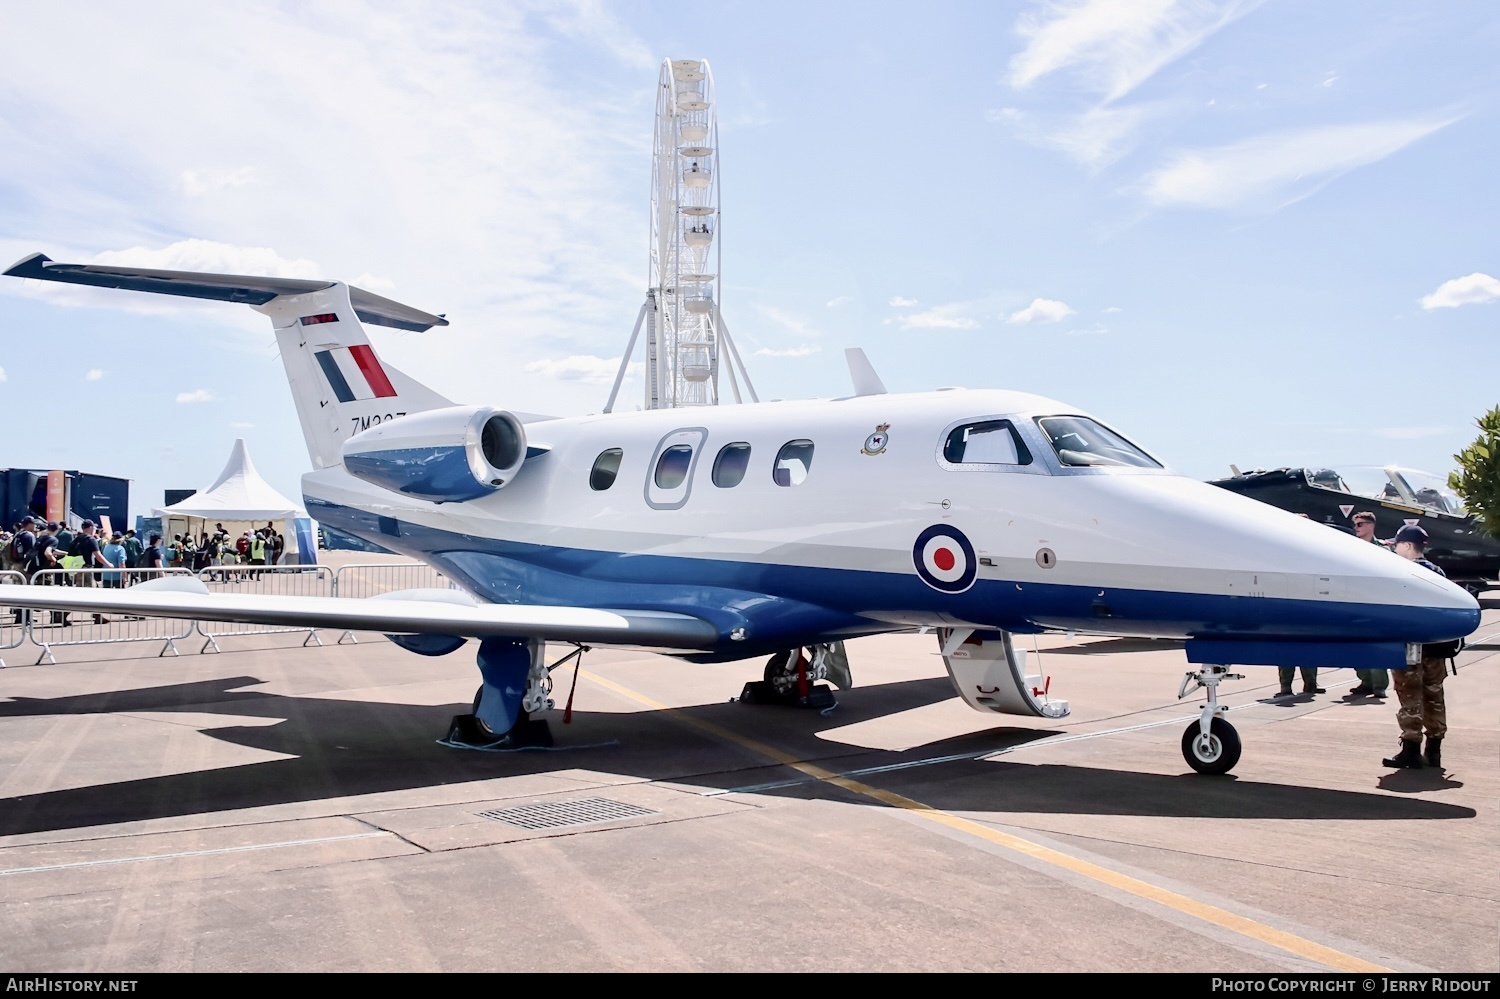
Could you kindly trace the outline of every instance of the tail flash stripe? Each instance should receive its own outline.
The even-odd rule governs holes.
[[[344,403],[355,401],[354,394],[344,377],[330,351],[318,351],[315,356],[325,376],[333,390],[339,402]]]
[[[364,375],[376,398],[395,397],[397,393],[385,373],[371,347],[367,345],[351,345],[349,349],[360,370]]]

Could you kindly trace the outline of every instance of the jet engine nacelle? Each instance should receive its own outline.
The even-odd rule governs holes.
[[[489,494],[509,483],[519,471],[528,451],[524,425],[512,414],[489,407],[458,406],[425,411],[382,422],[349,438],[342,447],[343,466],[353,476],[386,489],[439,503],[471,500]]]

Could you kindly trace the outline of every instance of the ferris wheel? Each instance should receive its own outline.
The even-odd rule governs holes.
[[[611,412],[643,327],[646,331],[646,373],[643,408],[654,409],[715,405],[720,401],[720,372],[727,373],[733,401],[742,402],[740,379],[751,402],[758,401],[742,361],[724,323],[714,284],[722,286],[721,219],[717,120],[712,75],[706,60],[663,60],[657,95],[652,164],[648,290],[604,411]]]

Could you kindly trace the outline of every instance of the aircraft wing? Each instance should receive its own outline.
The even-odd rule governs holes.
[[[364,599],[326,597],[215,593],[192,577],[164,577],[121,590],[71,587],[6,586],[0,589],[0,606],[31,609],[55,609],[96,614],[117,614],[327,629],[376,631],[391,634],[430,634],[480,638],[506,636],[568,642],[694,649],[713,645],[718,631],[711,623],[690,615],[660,611],[482,603],[462,592],[449,590],[406,590]]]

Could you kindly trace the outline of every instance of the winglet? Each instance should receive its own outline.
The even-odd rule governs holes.
[[[845,349],[846,360],[856,396],[887,394],[886,388],[862,349],[857,347]]]

